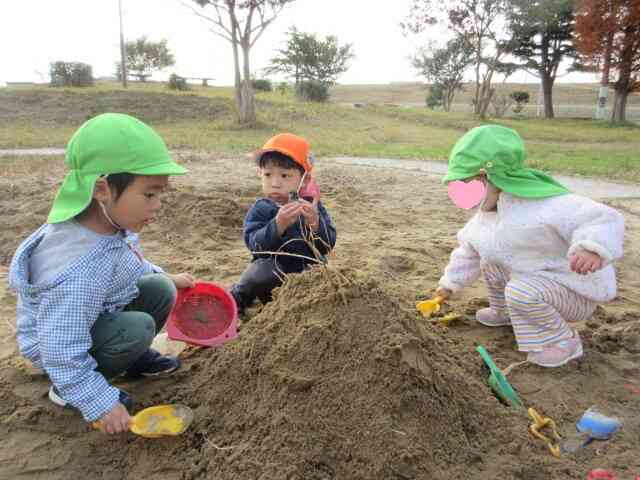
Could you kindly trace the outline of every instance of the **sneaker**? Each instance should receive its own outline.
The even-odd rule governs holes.
[[[510,325],[510,320],[504,313],[500,313],[495,310],[491,308],[484,308],[476,311],[476,320],[480,323],[486,326],[492,327],[496,327]]]
[[[57,389],[52,385],[49,390],[48,397],[52,403],[60,407],[65,408],[73,409],[74,407],[61,397]],[[129,410],[133,407],[133,402],[131,396],[126,392],[120,389],[119,394],[119,401]]]
[[[180,360],[175,356],[160,354],[157,350],[149,349],[124,373],[126,378],[157,377],[168,376],[175,372],[181,365]]]
[[[558,367],[564,365],[570,361],[583,355],[582,343],[578,335],[574,335],[574,337],[554,344],[539,351],[529,352],[527,357],[527,361],[543,367]]]

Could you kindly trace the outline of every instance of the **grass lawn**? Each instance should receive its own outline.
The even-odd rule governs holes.
[[[150,123],[162,134],[170,148],[201,150],[223,153],[243,153],[255,150],[272,134],[282,131],[291,131],[309,138],[319,156],[371,156],[397,158],[445,160],[453,143],[468,129],[481,124],[478,120],[460,113],[433,112],[419,107],[412,108],[378,105],[355,108],[333,103],[324,104],[302,103],[289,96],[276,93],[257,94],[258,126],[254,129],[240,129],[234,121],[233,96],[231,88],[195,87],[189,92],[172,92],[157,84],[134,84],[126,91],[112,84],[103,84],[89,89],[9,88],[0,90],[0,148],[63,147],[76,128],[86,119],[106,111],[118,111],[132,114]],[[613,127],[607,123],[587,120],[501,119],[493,121],[516,129],[525,139],[529,153],[529,165],[550,171],[607,177],[630,181],[640,181],[640,127],[630,125]]]

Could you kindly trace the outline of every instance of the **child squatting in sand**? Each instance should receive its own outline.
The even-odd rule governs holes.
[[[180,368],[179,358],[163,355],[149,348],[154,337],[162,328],[176,299],[176,288],[192,287],[195,279],[189,274],[169,275],[143,257],[139,248],[137,235],[157,214],[161,205],[160,196],[167,186],[169,175],[183,174],[187,171],[172,160],[162,139],[147,124],[127,115],[106,113],[89,120],[76,131],[67,146],[65,163],[70,168],[54,201],[46,223],[21,243],[12,260],[9,277],[10,286],[18,293],[17,316],[17,340],[21,354],[48,375],[52,383],[48,398],[57,405],[77,408],[87,422],[100,421],[105,433],[118,433],[127,431],[132,420],[128,412],[132,402],[128,394],[110,384],[109,380],[123,373],[130,378],[168,375]]]
[[[598,303],[611,301],[616,295],[616,276],[612,262],[623,255],[624,218],[616,210],[581,196],[572,194],[555,180],[541,172],[523,167],[526,153],[523,141],[514,130],[495,125],[487,125],[470,130],[454,146],[449,159],[448,172],[443,181],[448,186],[451,199],[464,208],[480,204],[480,208],[457,235],[459,245],[453,252],[435,293],[445,298],[474,282],[482,275],[488,289],[489,307],[477,311],[476,320],[484,325],[493,327],[510,325],[513,329],[519,350],[527,353],[527,361],[545,367],[561,366],[583,354],[582,341],[570,323],[590,318]]]

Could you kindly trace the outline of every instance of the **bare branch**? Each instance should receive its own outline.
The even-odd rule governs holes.
[[[217,31],[212,28],[212,32],[230,41],[231,32],[229,28],[224,24],[222,20],[222,16],[219,10],[220,7],[214,3],[210,3],[210,5],[213,5],[216,10],[217,14],[217,18],[213,18],[206,15],[196,10],[190,5],[182,1],[182,5],[186,7],[192,11],[195,15],[208,21],[212,23],[219,28],[229,36],[226,36]]]

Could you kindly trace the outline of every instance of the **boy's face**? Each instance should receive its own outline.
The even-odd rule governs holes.
[[[114,222],[124,229],[135,232],[139,232],[147,225],[154,221],[161,207],[161,195],[168,187],[168,176],[146,176],[138,175],[133,180],[115,201],[115,192],[109,191],[108,198],[102,200],[109,215]]]
[[[296,168],[287,169],[272,164],[266,163],[263,167],[259,167],[259,175],[261,179],[263,194],[272,200],[282,205],[288,203],[289,199],[289,193],[298,191],[302,177],[302,173]]]

